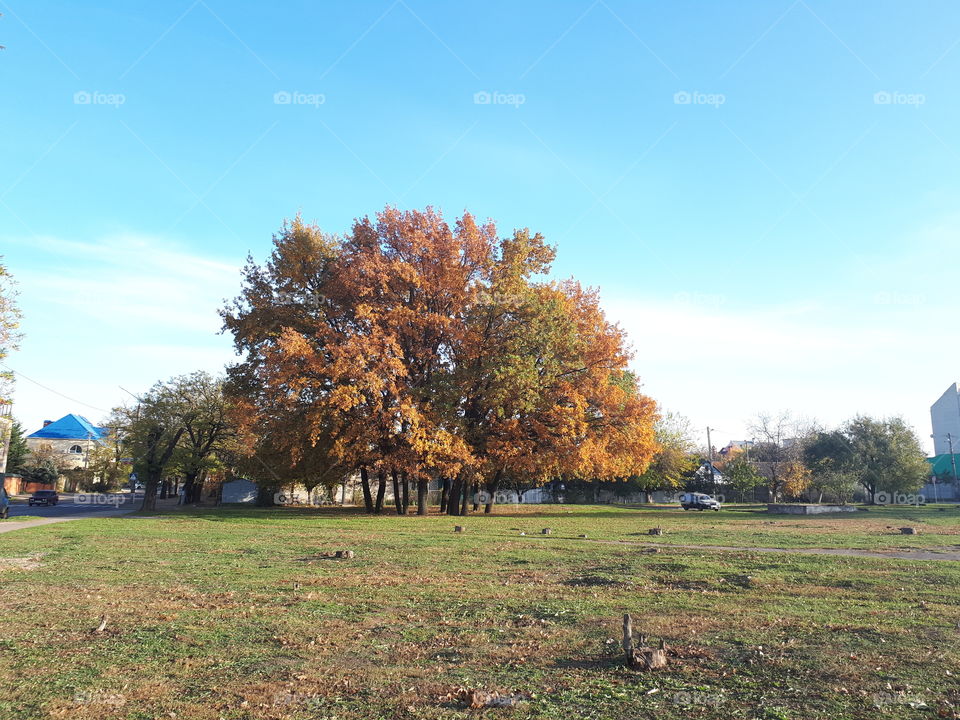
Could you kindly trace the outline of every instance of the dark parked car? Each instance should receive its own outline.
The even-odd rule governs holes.
[[[694,509],[699,511],[708,510],[720,511],[721,507],[721,503],[710,496],[702,493],[684,493],[680,500],[682,508],[686,510]]]
[[[59,496],[56,490],[39,490],[34,492],[28,501],[29,506],[40,505],[57,505],[59,501]]]

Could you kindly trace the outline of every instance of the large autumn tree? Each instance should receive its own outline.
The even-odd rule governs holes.
[[[622,331],[605,319],[597,295],[574,282],[548,283],[538,278],[548,271],[555,254],[541,236],[521,229],[502,239],[492,223],[479,223],[467,213],[450,226],[436,210],[403,212],[389,207],[374,218],[359,218],[344,239],[332,237],[296,218],[275,235],[273,254],[264,266],[248,262],[241,296],[222,313],[243,361],[229,370],[231,392],[249,408],[255,430],[277,439],[293,466],[311,453],[333,466],[359,471],[367,511],[381,510],[385,481],[392,481],[397,512],[406,513],[411,486],[415,486],[418,512],[425,513],[428,480],[450,480],[444,509],[456,515],[466,510],[471,493],[482,487],[494,492],[503,476],[615,478],[644,472],[654,449],[655,404],[640,393],[636,379],[626,368],[630,357]],[[373,476],[379,481],[375,500],[369,482]]]

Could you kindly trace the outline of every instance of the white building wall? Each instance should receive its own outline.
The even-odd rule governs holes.
[[[954,452],[960,452],[960,392],[955,382],[931,407],[931,417],[934,440],[934,449],[935,455],[949,453],[949,441],[947,437],[948,433],[952,435],[954,448]]]
[[[27,438],[26,440],[27,449],[32,453],[41,450],[45,447],[49,447],[55,454],[54,458],[61,470],[84,468],[87,455],[95,442],[87,439],[69,439]],[[82,449],[79,453],[69,451],[77,445]]]

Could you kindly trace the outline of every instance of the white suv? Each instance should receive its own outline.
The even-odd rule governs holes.
[[[706,510],[720,511],[722,503],[710,496],[702,493],[684,493],[680,499],[680,504],[684,510],[696,509],[701,511]]]

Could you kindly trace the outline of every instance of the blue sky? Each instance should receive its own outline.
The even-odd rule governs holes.
[[[262,260],[281,221],[299,211],[331,232],[345,231],[353,218],[386,205],[439,207],[451,218],[465,209],[496,220],[504,233],[521,225],[543,232],[559,248],[555,272],[601,288],[609,313],[630,331],[645,388],[667,408],[716,429],[715,442],[747,436],[751,416],[785,410],[832,426],[857,413],[905,416],[927,440],[930,405],[959,374],[957,333],[958,165],[960,158],[960,6],[951,2],[830,3],[823,0],[641,3],[618,1],[453,3],[418,0],[343,2],[66,2],[0,0],[0,73],[3,94],[0,178],[0,253],[20,284],[26,339],[8,365],[60,395],[21,378],[14,411],[29,427],[74,410],[93,417],[158,379],[201,367],[215,370],[232,356],[214,311],[239,285],[238,269],[248,252]]]

